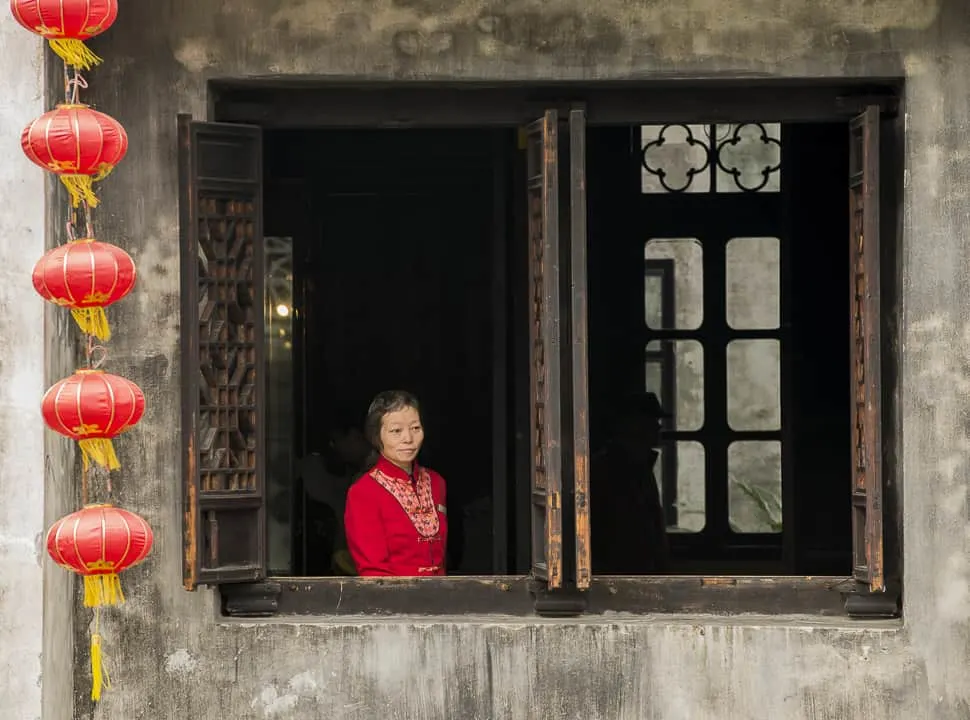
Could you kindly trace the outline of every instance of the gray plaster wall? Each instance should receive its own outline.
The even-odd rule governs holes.
[[[31,268],[45,251],[46,193],[44,172],[32,165],[18,148],[20,132],[33,118],[45,111],[43,42],[8,19],[0,24],[0,65],[4,73],[0,98],[0,142],[4,149],[4,162],[0,164],[0,260],[0,488],[0,705],[3,718],[26,720],[71,718],[72,699],[71,581],[45,563],[44,531],[60,501],[50,457],[45,455],[45,432],[39,413],[40,400],[46,388],[43,361],[48,330],[45,321],[45,303],[31,288]],[[44,683],[44,678],[56,678],[53,684]],[[45,499],[52,505],[45,513]]]
[[[924,718],[962,720],[970,716],[970,581],[966,402],[970,389],[970,245],[964,240],[970,211],[970,8],[963,0],[605,0],[594,3],[466,0],[158,0],[122,4],[120,21],[95,47],[108,61],[89,77],[95,103],[124,122],[132,138],[128,159],[103,185],[99,233],[130,248],[142,272],[138,290],[116,313],[111,367],[141,384],[150,401],[143,425],[118,444],[124,468],[118,477],[119,496],[128,507],[145,514],[157,531],[156,550],[147,565],[124,575],[130,603],[106,625],[115,687],[95,710],[83,696],[89,680],[83,664],[77,669],[76,717],[87,719],[338,718],[700,720]],[[692,76],[762,74],[776,77],[906,75],[906,181],[902,265],[902,360],[899,389],[898,467],[905,499],[905,625],[882,626],[844,621],[821,626],[802,618],[621,617],[564,622],[447,618],[426,622],[399,619],[353,622],[238,624],[217,621],[211,592],[185,593],[180,586],[180,532],[177,203],[175,114],[183,110],[205,117],[208,79],[276,74],[383,80],[521,80],[646,78],[659,73]],[[79,610],[76,634],[83,641],[88,615]]]

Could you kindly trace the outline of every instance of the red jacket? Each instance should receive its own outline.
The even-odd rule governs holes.
[[[345,512],[345,526],[348,548],[360,576],[426,576],[445,575],[445,556],[447,537],[446,491],[444,479],[435,472],[414,464],[414,481],[400,468],[381,457],[375,466],[355,482],[348,491]]]

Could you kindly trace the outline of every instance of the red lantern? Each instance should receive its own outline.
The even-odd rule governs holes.
[[[84,606],[93,608],[108,605],[119,605],[125,602],[118,574],[144,560],[152,548],[153,534],[146,521],[138,515],[109,504],[87,506],[58,520],[49,530],[47,536],[47,548],[50,555],[59,565],[84,577]]]
[[[123,126],[111,117],[82,104],[61,104],[56,109],[42,115],[25,128],[21,137],[22,149],[29,159],[37,165],[58,175],[68,190],[74,207],[78,207],[82,199],[93,208],[99,203],[92,189],[92,183],[103,180],[124,157],[128,147],[128,138]]]
[[[50,251],[39,260],[33,270],[33,284],[36,291],[46,300],[60,306],[70,308],[74,318],[83,332],[104,341],[110,340],[110,328],[103,308],[127,296],[135,284],[136,272],[133,260],[123,249],[88,238],[69,242]]]
[[[95,369],[83,369],[53,385],[45,394],[42,401],[42,412],[45,422],[52,430],[78,441],[86,469],[93,462],[110,470],[121,467],[110,439],[136,425],[144,414],[145,399],[140,387],[124,378]]]
[[[118,12],[118,0],[10,0],[10,9],[17,22],[26,29],[47,39],[53,51],[67,63],[80,69],[86,70],[100,63],[101,59],[86,47],[83,41],[98,35],[106,30],[115,22]]]
[[[84,583],[84,605],[98,610],[105,605],[121,605],[125,600],[118,574],[142,562],[150,553],[153,543],[153,533],[145,520],[136,514],[108,504],[87,506],[58,520],[48,531],[46,544],[49,555],[59,566],[82,575]],[[107,685],[106,675],[103,671],[99,619],[96,614],[95,628],[91,638],[92,700],[100,700],[102,688]]]

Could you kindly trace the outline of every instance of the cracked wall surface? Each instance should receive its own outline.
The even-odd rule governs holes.
[[[43,562],[44,503],[47,475],[44,447],[44,432],[38,408],[44,389],[45,305],[31,287],[31,269],[45,250],[45,194],[44,173],[31,165],[17,147],[22,128],[44,110],[43,76],[44,66],[41,42],[12,21],[0,25],[0,67],[4,67],[4,91],[0,99],[0,133],[8,153],[0,168],[0,188],[4,203],[0,213],[0,343],[0,697],[4,697],[4,715],[25,720],[40,720],[42,711],[42,680],[44,673],[43,585],[46,572]],[[70,681],[66,695],[61,697],[61,709],[69,707]],[[70,639],[70,626],[61,625],[62,636]],[[70,677],[69,667],[63,667],[66,677]],[[62,619],[68,620],[67,608]]]

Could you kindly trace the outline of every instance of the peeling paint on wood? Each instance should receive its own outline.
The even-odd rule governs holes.
[[[849,154],[850,186],[850,231],[849,236],[850,278],[849,299],[852,310],[850,333],[851,378],[850,389],[853,441],[851,445],[854,576],[872,592],[885,592],[883,545],[882,403],[881,362],[880,261],[880,112],[878,107],[870,107],[851,124]]]
[[[528,129],[527,157],[527,199],[529,210],[529,285],[531,296],[530,344],[532,355],[530,361],[532,509],[532,538],[533,575],[546,583],[550,589],[562,586],[562,431],[558,404],[562,393],[560,359],[559,246],[558,113],[551,109]]]
[[[580,590],[589,589],[592,580],[590,522],[590,462],[589,431],[587,290],[586,161],[585,145],[587,132],[585,114],[583,108],[574,108],[569,112],[570,200],[570,260],[572,385],[572,422],[573,480],[575,527],[575,557],[576,587]]]

